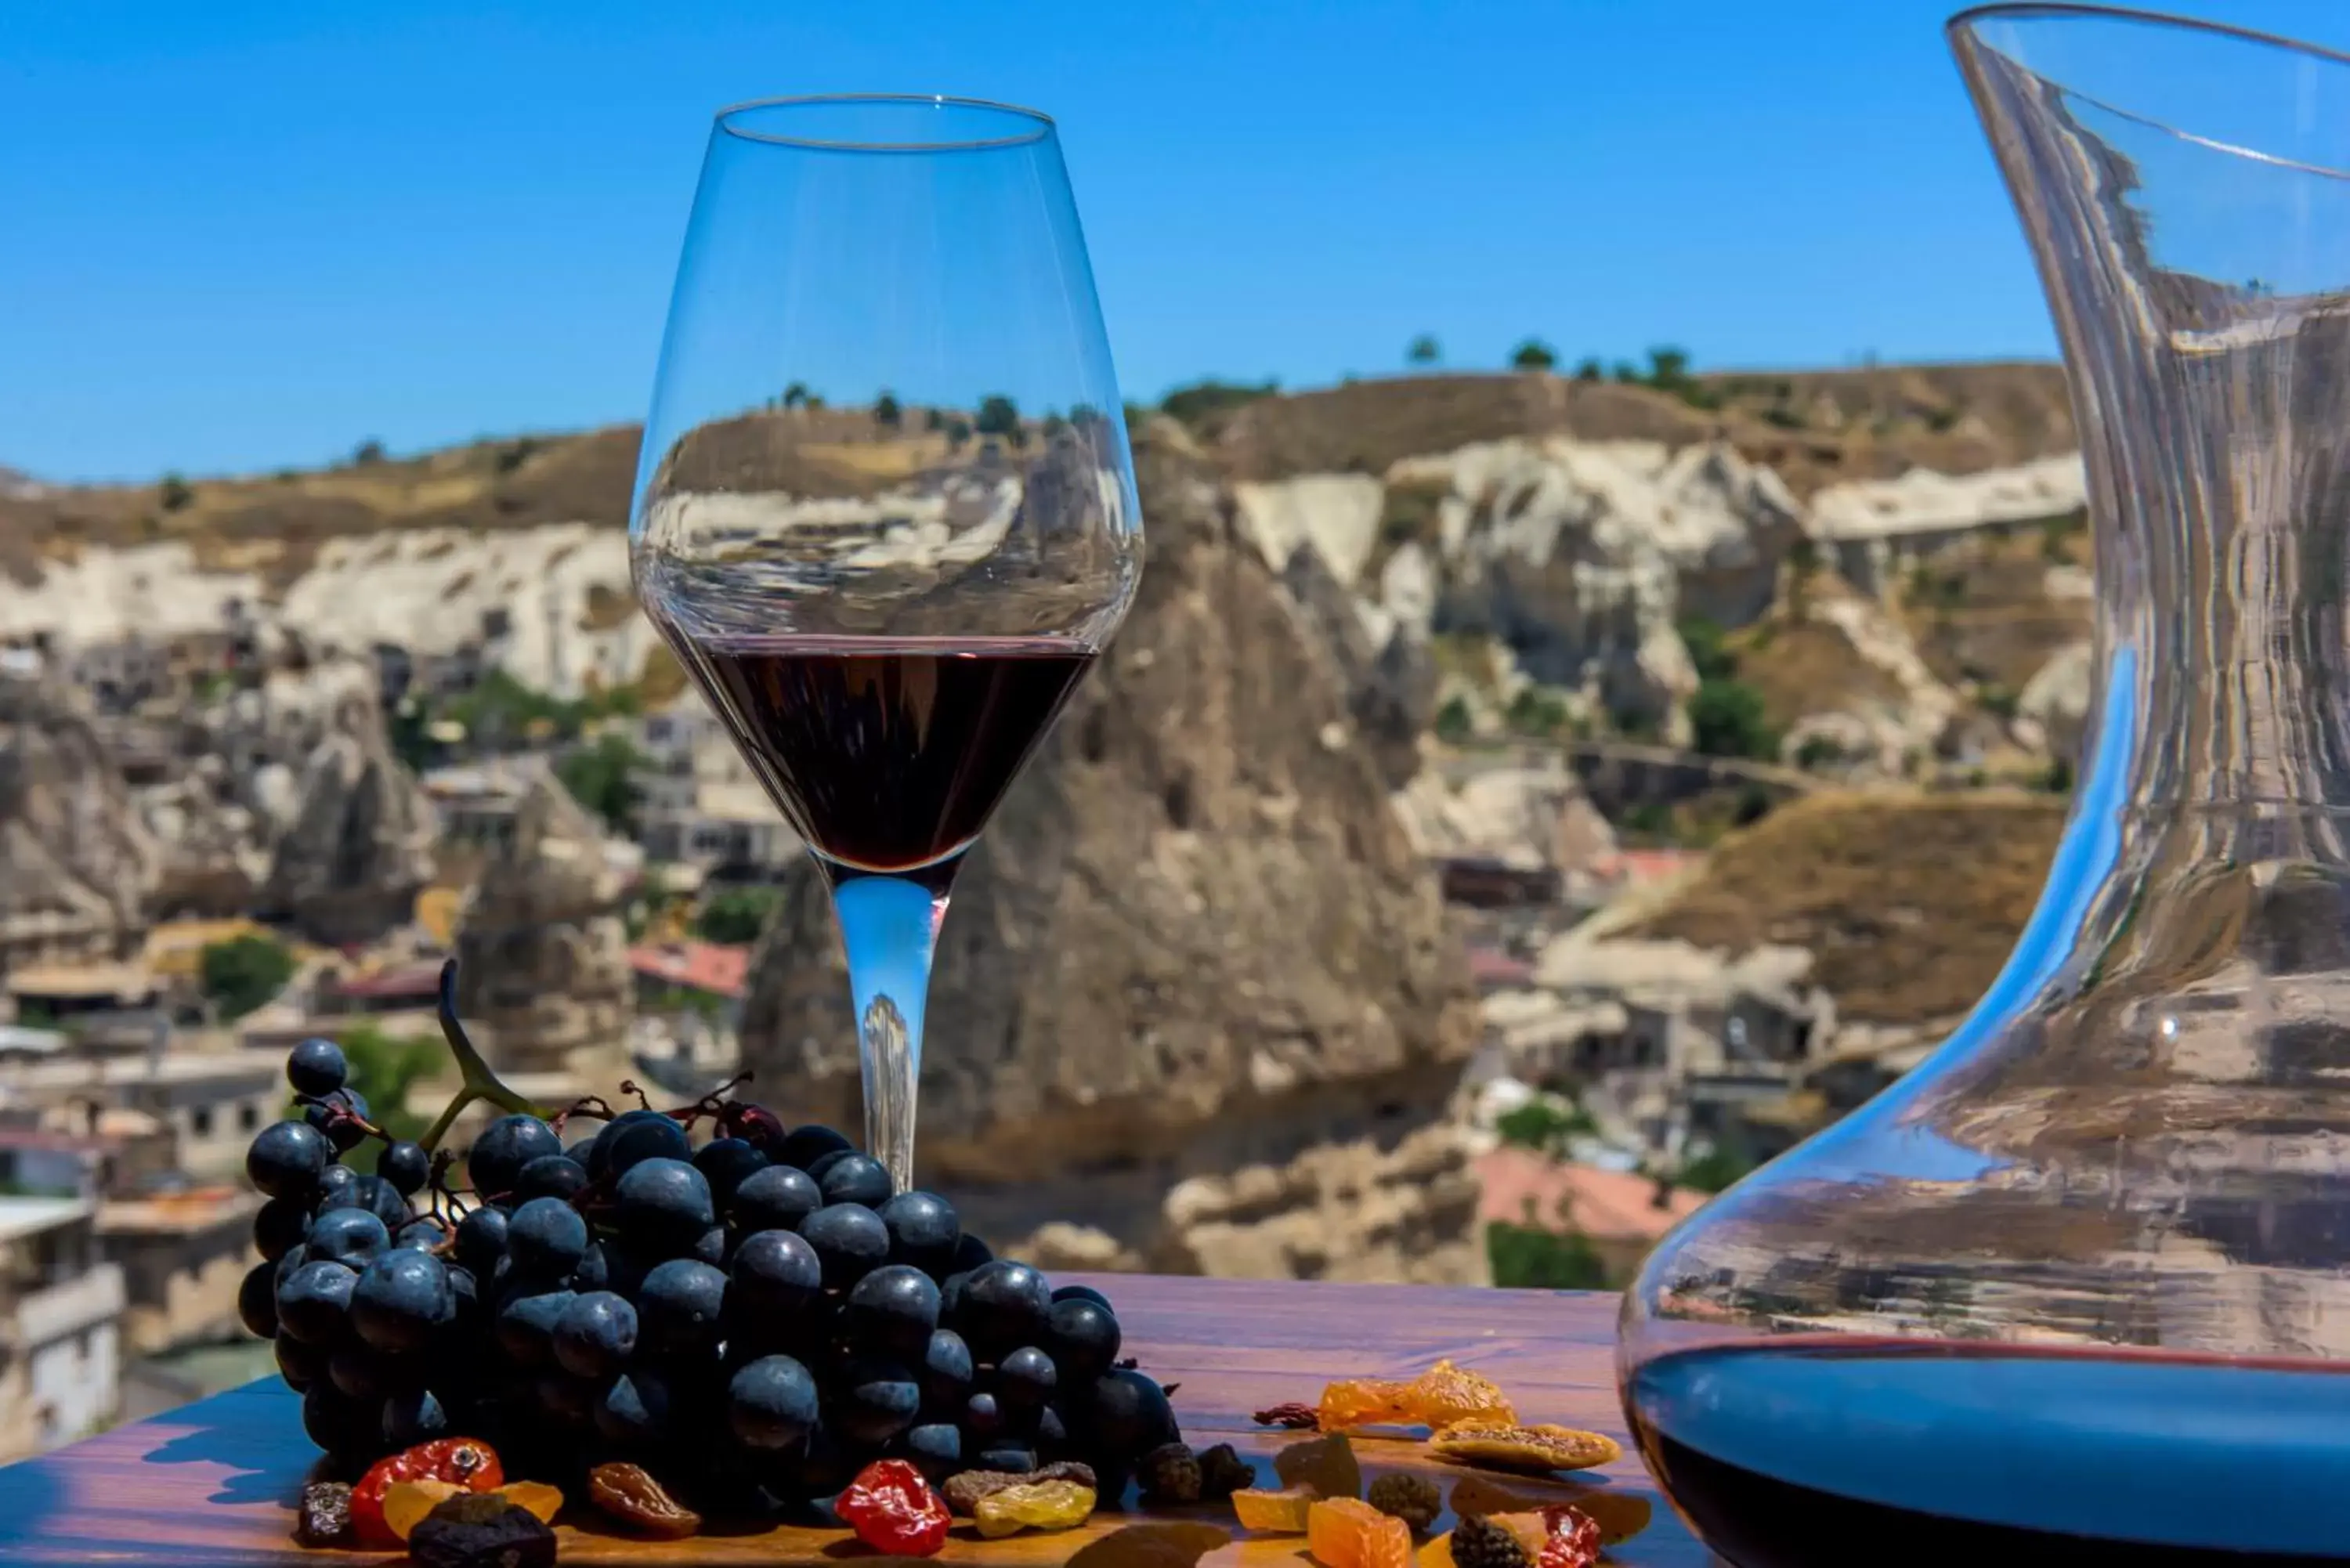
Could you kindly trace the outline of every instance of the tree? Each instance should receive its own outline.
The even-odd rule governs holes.
[[[804,382],[795,380],[785,388],[782,396],[783,406],[787,410],[797,409],[807,403],[809,400],[808,389]]]
[[[748,944],[757,940],[780,899],[780,891],[771,887],[751,886],[720,889],[706,900],[695,919],[695,932],[704,940],[733,945]]]
[[[1520,371],[1538,371],[1546,372],[1554,369],[1556,363],[1556,355],[1549,347],[1537,339],[1528,338],[1516,348],[1512,357],[1511,362],[1513,369]]]
[[[1597,382],[1605,379],[1601,361],[1596,357],[1587,357],[1578,362],[1574,372],[1574,379],[1580,382]]]
[[[297,965],[288,948],[267,937],[250,933],[203,947],[199,957],[199,984],[203,994],[214,1002],[221,1017],[230,1021],[245,1015],[274,998],[292,978]]]
[[[1606,1289],[1611,1286],[1605,1262],[1588,1238],[1572,1226],[1555,1232],[1535,1223],[1529,1200],[1526,1224],[1495,1221],[1486,1228],[1487,1249],[1493,1283],[1499,1287],[1567,1290]]]
[[[177,472],[165,474],[159,486],[160,505],[167,512],[177,511],[190,504],[194,497],[194,489]]]
[[[1651,384],[1661,389],[1676,388],[1687,380],[1690,358],[1686,351],[1679,348],[1667,346],[1648,349],[1649,371],[1648,379]]]
[[[1727,647],[1723,628],[1708,618],[1694,615],[1679,623],[1677,630],[1688,650],[1693,666],[1700,680],[1727,679],[1736,676],[1739,668],[1737,656]]]
[[[960,418],[956,418],[948,421],[945,427],[945,435],[951,451],[958,451],[972,439],[972,428],[969,422]]]
[[[946,422],[945,415],[941,410],[932,406],[925,411],[924,421],[924,430],[932,432],[938,432],[944,430]]]
[[[381,441],[371,438],[363,441],[355,449],[350,461],[354,466],[366,466],[384,462],[386,450]]]
[[[892,429],[899,427],[902,421],[902,410],[897,399],[885,389],[877,398],[872,407],[872,415],[877,424]]]
[[[1432,335],[1421,334],[1411,340],[1407,348],[1407,362],[1416,366],[1430,366],[1440,362],[1441,350],[1438,341]]]
[[[374,1026],[360,1024],[341,1033],[338,1039],[348,1065],[348,1083],[367,1097],[372,1118],[395,1138],[415,1140],[430,1127],[426,1117],[408,1111],[405,1102],[415,1085],[440,1071],[448,1060],[445,1048],[431,1038],[392,1037]]]
[[[1717,679],[1701,681],[1690,701],[1689,711],[1695,750],[1703,754],[1730,757],[1768,758],[1775,754],[1775,739],[1766,721],[1762,693],[1742,680]]]
[[[624,735],[606,733],[588,745],[572,751],[556,763],[556,773],[568,792],[583,805],[597,813],[616,833],[629,832],[639,796],[633,777],[649,761]]]
[[[1010,397],[1001,394],[989,394],[982,400],[972,428],[979,433],[985,435],[1010,436],[1021,429],[1019,413],[1016,405]]]

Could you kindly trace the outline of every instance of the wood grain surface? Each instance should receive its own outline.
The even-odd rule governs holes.
[[[1608,1294],[1117,1276],[1094,1280],[1117,1301],[1128,1354],[1177,1390],[1173,1402],[1190,1443],[1233,1442],[1272,1486],[1271,1453],[1308,1435],[1256,1428],[1251,1412],[1283,1401],[1315,1399],[1325,1380],[1360,1376],[1408,1377],[1444,1355],[1493,1376],[1514,1399],[1522,1417],[1608,1432],[1628,1447],[1626,1459],[1572,1482],[1509,1479],[1514,1490],[1567,1500],[1595,1485],[1652,1501],[1653,1522],[1607,1555],[1628,1568],[1696,1568],[1715,1560],[1685,1531],[1629,1450],[1611,1369],[1616,1299]],[[310,1564],[315,1568],[401,1562],[388,1552],[307,1551],[293,1544],[294,1503],[317,1456],[300,1430],[297,1397],[275,1380],[255,1384],[0,1470],[0,1564]],[[842,1531],[788,1526],[665,1543],[627,1540],[585,1506],[567,1510],[558,1526],[564,1564],[764,1564],[812,1568],[876,1557]],[[1087,1542],[1135,1523],[1176,1517],[1233,1527],[1228,1507],[1143,1511],[1128,1494],[1124,1510],[1105,1510],[1083,1531],[984,1542],[960,1521],[939,1562],[1057,1568]],[[1251,1537],[1234,1528],[1232,1542],[1204,1559],[1206,1568],[1312,1568],[1301,1537]],[[1425,1472],[1445,1488],[1469,1471],[1429,1460],[1420,1444],[1399,1438],[1357,1438],[1367,1477],[1396,1469]]]

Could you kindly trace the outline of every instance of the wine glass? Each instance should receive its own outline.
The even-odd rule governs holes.
[[[1034,109],[931,95],[761,100],[721,111],[710,136],[674,290],[632,504],[631,564],[640,600],[827,877],[842,929],[859,1033],[868,1145],[901,1190],[911,1185],[915,1100],[931,959],[958,863],[1131,603],[1142,564],[1141,524],[1119,394],[1055,123]]]

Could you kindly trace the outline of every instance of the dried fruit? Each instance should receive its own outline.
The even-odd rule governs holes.
[[[1144,1455],[1136,1467],[1143,1498],[1149,1501],[1178,1504],[1197,1503],[1202,1496],[1203,1473],[1198,1459],[1187,1445],[1178,1441],[1155,1448]]]
[[[1647,1496],[1597,1487],[1576,1487],[1564,1494],[1553,1489],[1538,1494],[1483,1476],[1463,1477],[1452,1489],[1448,1502],[1456,1514],[1484,1513],[1515,1529],[1537,1551],[1549,1532],[1543,1520],[1544,1511],[1568,1505],[1597,1522],[1604,1545],[1616,1545],[1642,1532],[1653,1521],[1653,1504]]]
[[[1234,1491],[1231,1500],[1241,1526],[1253,1531],[1277,1533],[1303,1533],[1306,1530],[1309,1506],[1318,1500],[1318,1493],[1309,1485],[1295,1485],[1277,1490],[1245,1489]]]
[[[1316,1412],[1318,1424],[1324,1431],[1337,1431],[1358,1426],[1408,1423],[1412,1419],[1406,1403],[1411,1386],[1406,1382],[1377,1379],[1335,1381],[1326,1386]]]
[[[545,1522],[551,1524],[564,1505],[565,1498],[559,1488],[543,1482],[525,1480],[505,1483],[494,1494],[516,1506],[522,1507]]]
[[[1578,1469],[1610,1462],[1621,1457],[1621,1446],[1606,1435],[1553,1425],[1503,1426],[1470,1421],[1439,1429],[1430,1440],[1430,1451],[1439,1458],[1501,1469],[1531,1472]]]
[[[1319,1415],[1315,1407],[1295,1402],[1277,1405],[1254,1413],[1253,1419],[1257,1425],[1301,1429],[1314,1428],[1319,1425]]]
[[[1358,1498],[1363,1486],[1360,1467],[1348,1438],[1342,1433],[1331,1433],[1321,1438],[1289,1445],[1274,1455],[1274,1470],[1284,1486],[1310,1485],[1324,1498]]]
[[[1533,1553],[1525,1541],[1503,1520],[1477,1514],[1463,1515],[1448,1539],[1451,1562],[1458,1568],[1532,1568]]]
[[[1048,1531],[1066,1530],[1084,1523],[1096,1510],[1097,1491],[1067,1480],[1014,1485],[995,1491],[978,1501],[974,1512],[979,1535],[994,1540],[1031,1528]]]
[[[452,1482],[464,1491],[485,1492],[496,1490],[504,1481],[501,1464],[494,1451],[477,1439],[453,1437],[422,1444],[376,1462],[353,1490],[349,1506],[352,1526],[361,1545],[393,1546],[400,1541],[384,1521],[383,1500],[390,1488],[400,1481],[432,1480]]]
[[[1399,1520],[1387,1516],[1355,1496],[1319,1500],[1309,1506],[1307,1521],[1308,1552],[1325,1568],[1410,1568],[1412,1558],[1411,1531]]]
[[[302,1494],[296,1540],[302,1545],[317,1547],[348,1543],[351,1534],[350,1501],[353,1489],[347,1483],[324,1481],[307,1484]]]
[[[1012,1486],[1068,1480],[1089,1490],[1099,1490],[1095,1471],[1086,1464],[1062,1460],[1028,1472],[967,1470],[948,1478],[943,1486],[944,1497],[954,1514],[974,1516],[978,1501]]]
[[[1402,1402],[1411,1419],[1437,1429],[1471,1420],[1488,1424],[1512,1426],[1518,1420],[1513,1404],[1491,1378],[1460,1367],[1449,1360],[1443,1360],[1411,1382]]]
[[[589,1498],[596,1507],[612,1519],[644,1534],[660,1539],[681,1539],[698,1533],[702,1522],[699,1514],[675,1501],[649,1472],[634,1463],[610,1462],[595,1467],[589,1473]]]
[[[834,1502],[834,1512],[848,1524],[861,1541],[877,1551],[895,1555],[927,1556],[937,1553],[944,1545],[951,1522],[950,1509],[910,1462],[885,1459],[868,1465]]]
[[[464,1490],[453,1482],[432,1479],[394,1482],[386,1491],[381,1503],[384,1521],[391,1534],[404,1542],[415,1528],[436,1506]]]
[[[1602,1544],[1602,1529],[1596,1521],[1573,1505],[1557,1505],[1542,1511],[1548,1535],[1537,1556],[1537,1568],[1593,1568],[1598,1558]]]
[[[556,1562],[556,1540],[551,1529],[529,1511],[494,1496],[458,1494],[444,1501],[413,1528],[407,1543],[409,1554],[416,1568],[551,1568]]]
[[[1370,1483],[1366,1501],[1380,1512],[1401,1520],[1415,1532],[1424,1532],[1442,1511],[1443,1501],[1437,1485],[1424,1477],[1402,1471],[1380,1476]]]
[[[1255,1466],[1239,1456],[1233,1445],[1224,1442],[1201,1451],[1196,1456],[1201,1477],[1201,1495],[1203,1500],[1220,1501],[1230,1497],[1241,1489],[1253,1486],[1256,1479]]]

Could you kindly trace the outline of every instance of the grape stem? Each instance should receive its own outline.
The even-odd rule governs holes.
[[[545,1116],[538,1107],[499,1080],[465,1033],[455,1004],[458,961],[453,957],[444,961],[439,980],[438,1021],[442,1033],[461,1069],[462,1083],[453,1098],[419,1141],[427,1152],[434,1151],[462,1112],[476,1100],[486,1101],[514,1115]]]

